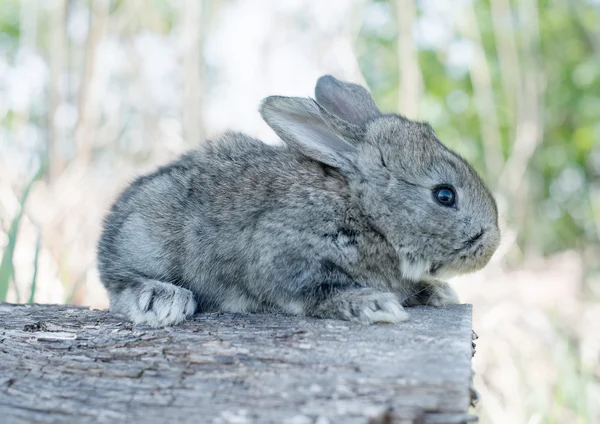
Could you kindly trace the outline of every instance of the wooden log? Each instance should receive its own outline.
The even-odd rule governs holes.
[[[118,423],[278,423],[293,424],[316,423],[457,423],[477,420],[467,413],[471,401],[472,361],[471,305],[458,305],[442,308],[410,307],[411,321],[397,325],[378,325],[367,327],[341,321],[270,315],[200,314],[180,326],[161,329],[133,325],[106,311],[94,311],[72,306],[40,305],[14,305],[3,303],[0,307],[0,421],[4,423]]]

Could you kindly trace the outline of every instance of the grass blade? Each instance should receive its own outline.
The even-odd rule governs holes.
[[[38,228],[38,234],[36,240],[35,252],[33,265],[34,267],[32,280],[29,299],[28,298],[28,303],[31,304],[34,302],[34,297],[36,289],[37,278],[39,261],[39,253],[41,249],[41,232]]]
[[[15,293],[15,301],[17,304],[21,303],[21,298],[17,283],[17,280],[16,271],[13,265],[12,271],[11,280],[13,284],[13,289]]]
[[[31,189],[36,181],[43,175],[43,166],[39,170],[26,186],[23,192],[20,203],[20,208],[16,216],[11,223],[8,233],[8,243],[3,253],[1,262],[0,263],[0,302],[5,301],[8,291],[10,281],[13,274],[13,257],[18,235],[19,225],[23,215],[26,202],[30,193]]]

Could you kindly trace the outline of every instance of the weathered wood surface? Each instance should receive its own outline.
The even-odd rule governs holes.
[[[262,315],[201,314],[181,326],[163,329],[135,326],[105,311],[95,311],[69,306],[23,306],[0,304],[0,423],[70,423],[74,422],[183,423],[439,423],[464,422],[475,417],[466,415],[470,402],[472,344],[471,305],[459,305],[443,308],[422,307],[410,308],[411,321],[400,325],[380,325],[365,327],[341,321]]]

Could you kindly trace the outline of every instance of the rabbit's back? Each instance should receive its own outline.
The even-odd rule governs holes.
[[[129,276],[143,274],[150,278],[192,288],[203,310],[217,309],[224,301],[249,303],[245,310],[261,310],[260,299],[248,287],[252,281],[260,279],[257,269],[261,261],[272,260],[273,251],[287,248],[279,244],[294,244],[289,249],[302,249],[304,245],[318,243],[319,236],[315,234],[315,241],[310,241],[311,232],[335,231],[343,214],[345,200],[344,181],[334,171],[294,153],[284,146],[270,146],[242,134],[228,133],[218,140],[210,142],[151,174],[137,179],[120,196],[106,220],[99,248],[99,268],[104,281],[127,285]],[[282,233],[295,235],[281,238]]]

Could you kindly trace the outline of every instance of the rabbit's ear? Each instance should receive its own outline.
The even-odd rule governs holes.
[[[326,123],[327,118],[322,114],[322,110],[314,100],[305,98],[272,96],[263,100],[260,109],[262,117],[284,142],[306,156],[333,167],[343,170],[350,171],[357,154],[357,149],[343,139],[339,132],[334,130],[334,123]]]
[[[381,115],[370,93],[363,87],[359,85],[340,81],[330,75],[325,75],[318,79],[315,89],[315,94],[317,102],[332,114],[345,121],[358,126],[363,127],[367,121]]]

